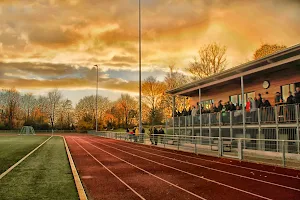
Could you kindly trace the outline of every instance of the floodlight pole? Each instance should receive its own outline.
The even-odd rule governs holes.
[[[95,116],[96,125],[95,128],[97,133],[98,129],[98,83],[99,79],[98,70],[98,65],[95,65],[97,70],[96,74],[97,78],[96,89],[96,101],[95,105],[96,103],[96,109],[95,107],[96,111]]]
[[[141,0],[139,0],[139,131],[141,134],[142,128],[142,111],[141,94],[142,96],[141,92],[142,90],[141,77]]]

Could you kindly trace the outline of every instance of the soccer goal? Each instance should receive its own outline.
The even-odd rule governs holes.
[[[35,132],[33,127],[31,126],[23,126],[20,131],[20,135],[35,135]]]

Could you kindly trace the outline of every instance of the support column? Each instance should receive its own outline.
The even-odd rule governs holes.
[[[172,96],[172,110],[173,124],[173,135],[175,135],[175,96]]]
[[[279,140],[278,142],[279,138],[279,132],[278,123],[278,119],[277,106],[275,106],[274,109],[275,116],[276,128],[276,151],[279,152]]]
[[[199,124],[200,130],[200,144],[202,144],[202,138],[203,134],[202,129],[202,111],[201,106],[202,108],[201,103],[201,88],[199,88],[199,114],[200,112],[199,116],[200,126]]]
[[[299,134],[300,136],[299,122],[300,118],[299,113],[300,113],[299,108],[300,105],[298,104],[296,104],[295,107],[296,115],[296,119],[297,127],[296,132],[297,148],[297,153],[300,154],[300,139]]]
[[[242,105],[242,109],[243,125],[243,137],[246,138],[246,134],[245,119],[245,108],[244,99],[245,101],[244,96],[244,80],[242,75],[241,78],[241,97],[242,103],[241,101]],[[244,149],[245,147],[245,139],[244,141]]]
[[[257,109],[258,119],[258,126],[259,124],[258,133],[258,140],[259,138],[258,143],[258,150],[265,150],[262,148],[261,137],[261,116],[260,111],[261,113],[260,108]]]

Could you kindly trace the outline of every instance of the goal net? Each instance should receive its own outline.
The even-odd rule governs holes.
[[[35,132],[33,127],[31,126],[23,126],[20,131],[20,135],[35,135]]]

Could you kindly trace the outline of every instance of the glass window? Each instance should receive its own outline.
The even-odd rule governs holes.
[[[236,95],[232,95],[234,96],[230,96],[230,98],[229,98],[232,103],[236,105],[237,103],[238,105],[238,96]]]
[[[242,104],[241,94],[237,95],[233,95],[229,97],[229,99],[233,104],[238,105]],[[247,99],[251,97],[253,100],[255,97],[255,92],[247,92],[249,93],[244,93],[244,105],[246,105]]]
[[[295,88],[295,84],[287,84],[289,85],[285,85],[281,86],[281,92],[283,100],[286,101],[289,95],[290,90],[293,94],[294,95]]]
[[[201,104],[202,105],[204,109],[210,109],[210,106],[213,102],[213,100],[205,100],[207,101],[202,101]]]

